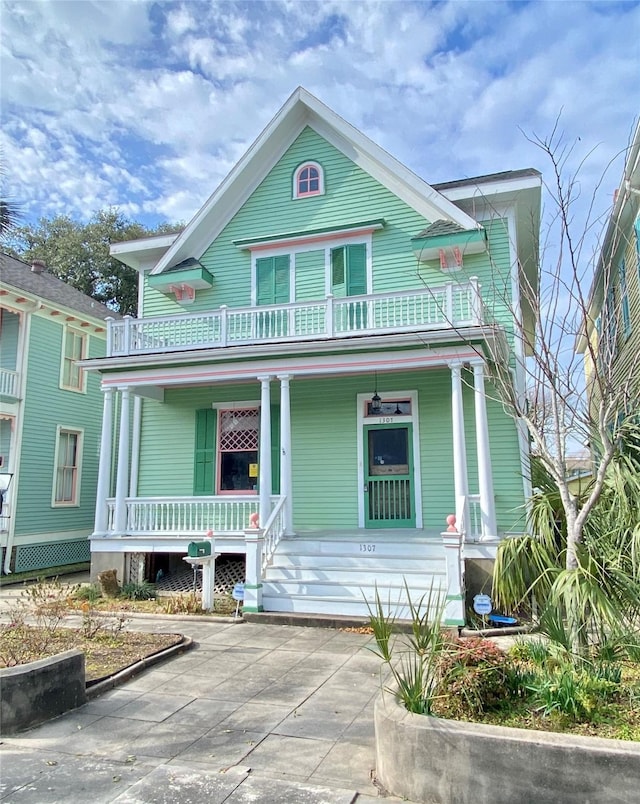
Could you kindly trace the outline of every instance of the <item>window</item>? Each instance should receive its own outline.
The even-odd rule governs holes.
[[[80,498],[80,483],[81,461],[83,431],[67,429],[59,427],[57,432],[54,485],[52,505],[56,507],[65,506],[78,506]]]
[[[635,219],[635,236],[636,244],[637,264],[638,276],[640,281],[640,216]]]
[[[61,378],[61,387],[70,390],[85,392],[85,379],[84,372],[77,366],[76,361],[84,359],[86,355],[86,344],[87,338],[86,334],[67,328],[65,331],[63,341],[63,352]]]
[[[219,493],[251,493],[257,491],[258,469],[258,454],[259,438],[258,434],[259,408],[219,410],[219,458],[218,487]]]
[[[317,162],[306,162],[297,168],[294,175],[293,192],[294,198],[301,198],[311,196],[324,194],[324,177],[322,168]]]

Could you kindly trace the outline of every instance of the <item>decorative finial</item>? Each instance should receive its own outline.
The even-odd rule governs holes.
[[[249,520],[249,527],[252,529],[258,529],[259,525],[259,513],[255,512],[250,515]]]
[[[457,532],[456,523],[456,517],[453,513],[447,516],[446,521],[448,526],[447,528],[447,532]]]

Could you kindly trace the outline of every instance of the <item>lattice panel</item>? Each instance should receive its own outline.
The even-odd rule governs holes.
[[[245,582],[245,561],[241,559],[219,559],[216,563],[214,594],[230,594],[235,584]],[[159,580],[156,587],[159,593],[180,593],[193,591],[193,571],[190,567],[186,566],[178,571],[164,576]],[[196,589],[201,592],[202,584],[202,575],[201,568],[197,568],[196,577]]]
[[[16,548],[15,572],[22,572],[90,561],[90,544],[88,539],[29,545],[21,545]]]
[[[243,409],[241,410],[222,410],[220,417],[220,449],[226,451],[246,451],[258,449],[258,409]]]
[[[128,559],[128,583],[142,583],[145,578],[145,564],[146,554],[138,552],[129,554]]]

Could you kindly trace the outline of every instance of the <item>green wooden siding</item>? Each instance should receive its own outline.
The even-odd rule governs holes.
[[[24,409],[22,443],[16,511],[16,543],[27,541],[24,537],[55,532],[85,530],[88,534],[93,530],[102,410],[102,394],[99,387],[100,379],[94,372],[87,375],[87,394],[59,389],[63,327],[49,318],[33,315],[31,322],[26,392],[23,403]],[[80,503],[78,507],[51,507],[57,426],[70,429],[83,429],[83,437]],[[91,336],[88,340],[88,353],[90,357],[104,356],[105,344],[103,339]]]
[[[325,275],[325,255],[323,250],[315,250],[295,254],[295,301],[302,301],[317,300],[324,298],[326,292]]]
[[[19,315],[3,309],[0,312],[0,368],[12,371],[15,371],[17,366],[17,357],[19,326]]]

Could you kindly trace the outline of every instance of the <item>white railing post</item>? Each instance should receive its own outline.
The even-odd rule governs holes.
[[[472,276],[469,281],[469,290],[471,297],[471,307],[473,322],[476,325],[482,325],[483,323],[481,291],[481,287],[478,280],[478,277]]]
[[[105,320],[107,328],[106,329],[106,356],[109,357],[113,355],[114,342],[113,344],[114,332],[113,326],[115,318],[108,316]]]
[[[119,536],[125,535],[127,528],[127,515],[126,502],[129,480],[129,414],[130,392],[128,388],[124,388],[119,390],[121,395],[119,440],[118,448],[115,510],[115,533]]]
[[[467,533],[469,520],[467,464],[463,401],[463,393],[461,376],[462,364],[459,360],[449,364],[452,380],[452,426],[453,448],[454,482],[456,511],[455,515],[459,530],[463,534]]]
[[[228,340],[228,305],[220,305],[220,345],[223,347],[227,346]]]
[[[474,360],[472,364],[474,376],[474,398],[478,472],[482,526],[482,540],[497,538],[497,527],[491,465],[490,446],[484,380],[484,361]]]
[[[447,588],[446,593],[446,604],[444,614],[444,625],[451,626],[460,626],[465,624],[464,576],[463,571],[462,544],[462,533],[457,529],[455,516],[450,514],[447,518],[448,527],[446,531],[441,533],[445,550]]]
[[[131,328],[133,317],[130,315],[124,315],[123,318],[123,353],[126,355],[130,355],[132,351],[131,334]]]
[[[262,597],[262,558],[264,542],[264,530],[259,528],[247,528],[245,532],[246,566],[246,573],[244,590],[243,611],[252,612],[258,612],[263,610]]]
[[[102,428],[101,435],[98,474],[96,492],[96,506],[94,526],[94,536],[106,536],[108,532],[108,509],[107,500],[110,496],[111,458],[113,414],[113,389],[104,390]]]
[[[260,526],[264,527],[271,513],[272,480],[271,463],[271,414],[270,387],[271,375],[257,377],[261,384],[260,430],[259,437],[259,499],[260,503],[259,518]]]
[[[449,325],[455,324],[454,313],[454,301],[453,292],[454,286],[452,282],[450,282],[445,285],[445,323],[449,323]]]
[[[326,297],[325,326],[326,334],[330,338],[334,336],[334,295],[329,293]]]

